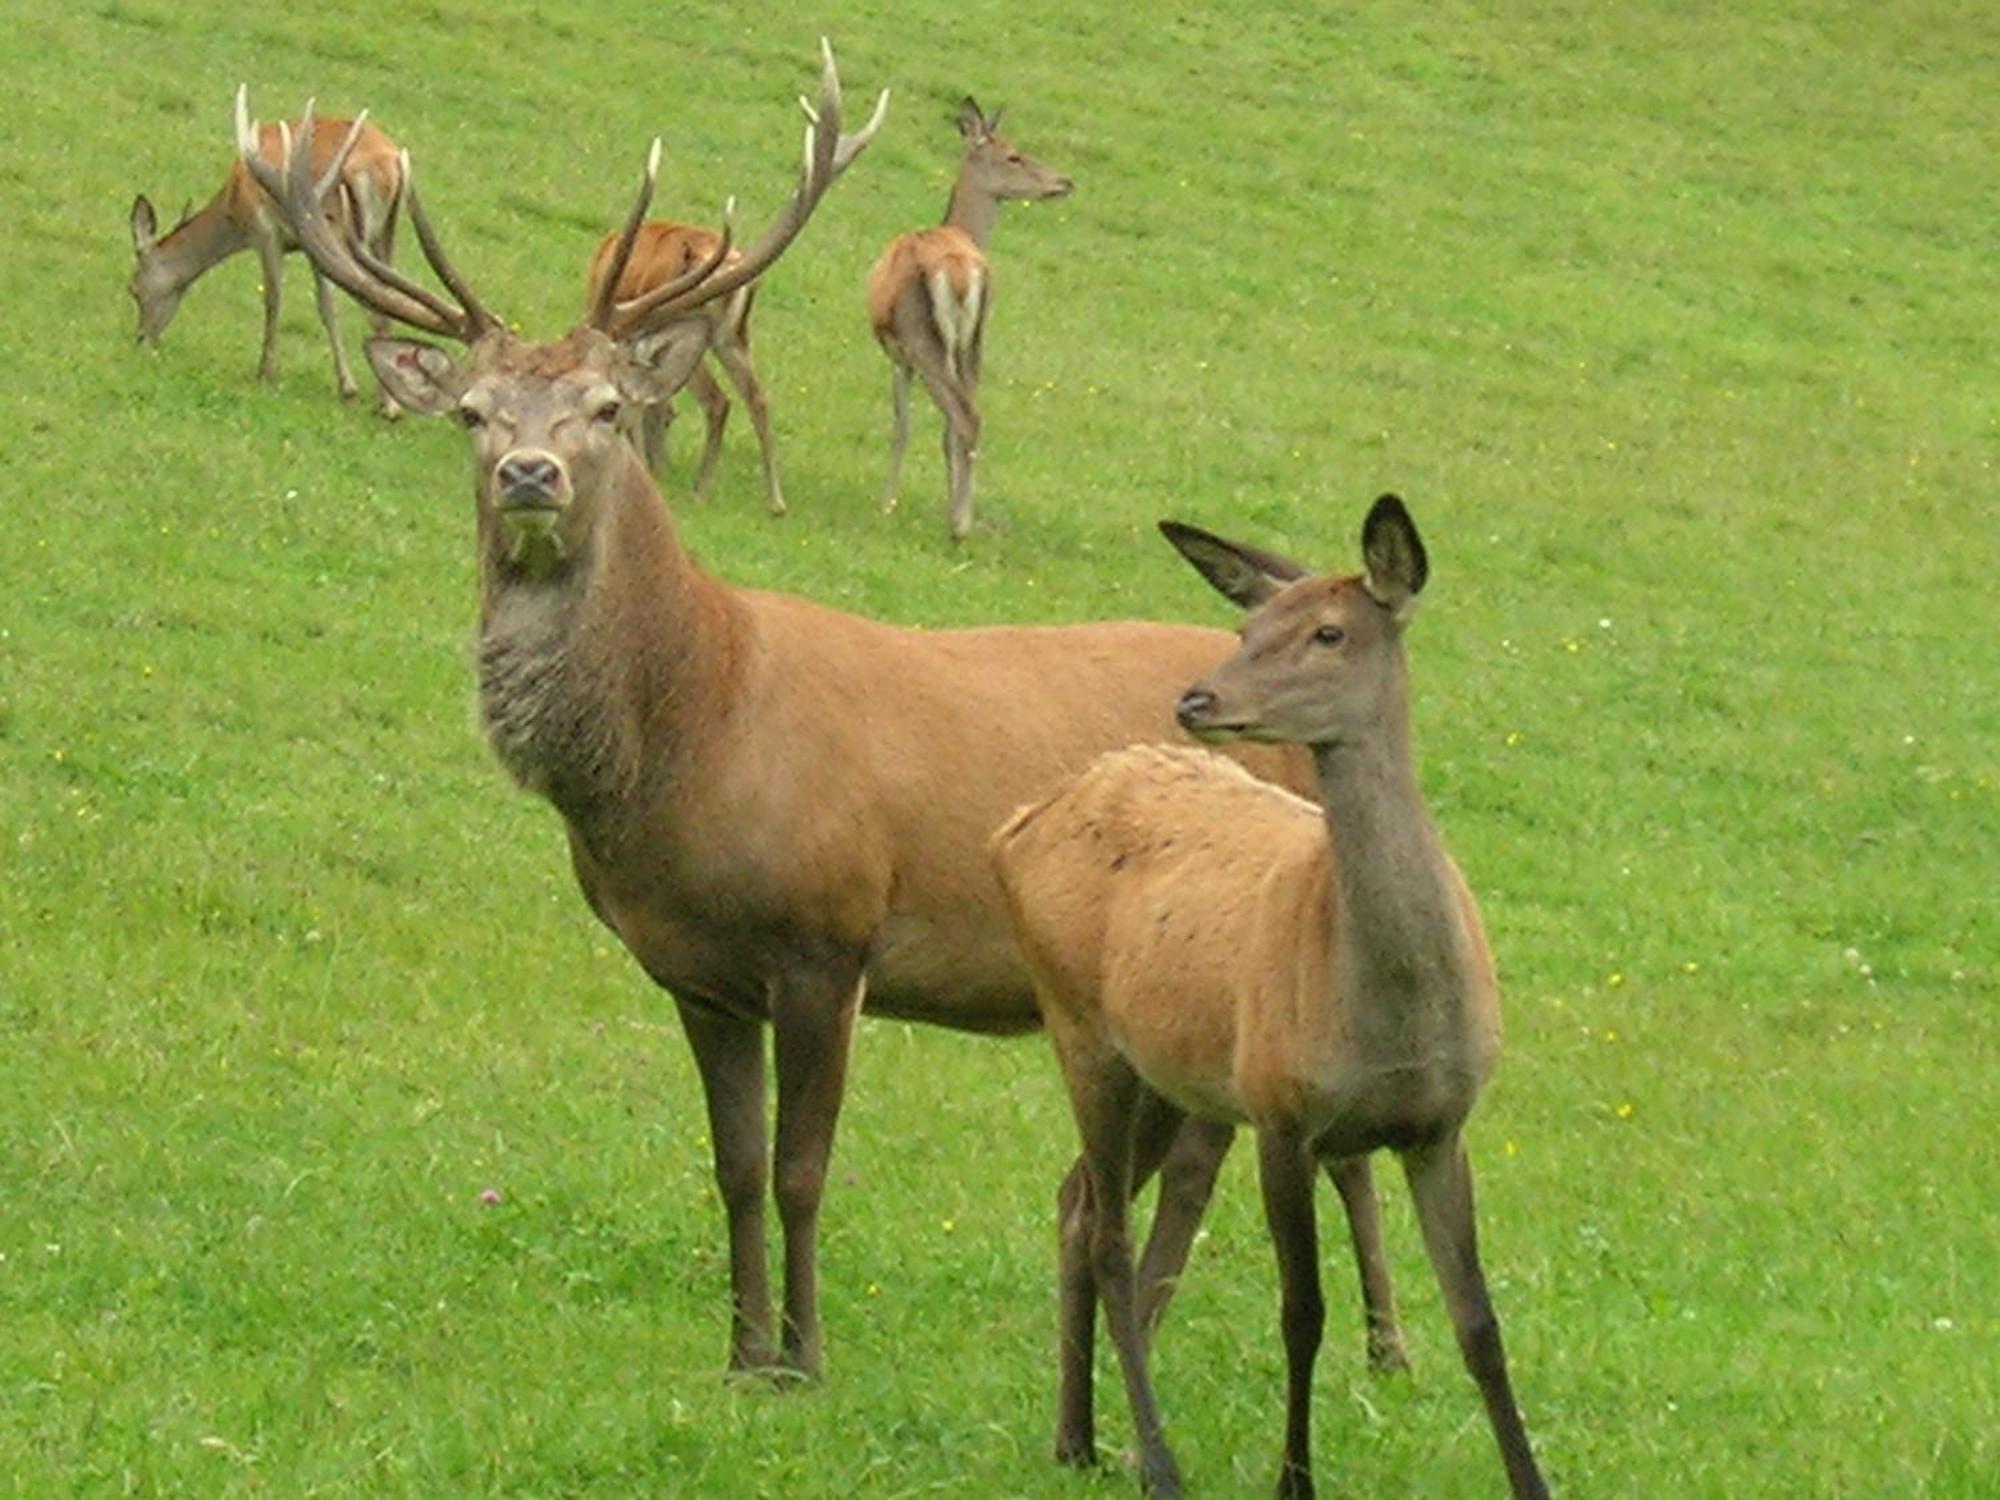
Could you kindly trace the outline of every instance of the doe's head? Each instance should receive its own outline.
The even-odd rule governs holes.
[[[1406,713],[1406,679],[1401,637],[1429,573],[1426,552],[1408,512],[1397,496],[1383,495],[1369,510],[1362,531],[1363,573],[1343,576],[1317,574],[1291,559],[1170,520],[1160,523],[1165,536],[1217,590],[1250,612],[1241,629],[1240,650],[1182,695],[1175,714],[1182,727],[1203,740],[1241,739],[1321,745],[1349,744]]]
[[[965,164],[981,190],[995,198],[1021,200],[1060,198],[1072,192],[1073,180],[1025,154],[998,133],[1001,110],[987,115],[970,95],[961,101],[956,124],[966,143]]]

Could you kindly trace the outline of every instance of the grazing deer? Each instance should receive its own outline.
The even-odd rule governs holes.
[[[171,321],[187,288],[214,265],[246,248],[255,247],[261,263],[265,319],[259,379],[275,378],[283,254],[296,247],[278,206],[240,161],[233,161],[222,188],[201,210],[185,214],[171,230],[160,235],[154,207],[143,193],[134,199],[131,227],[137,261],[129,288],[138,308],[137,342],[153,345]],[[403,182],[398,148],[385,133],[365,123],[333,118],[317,121],[309,135],[313,170],[324,174],[347,132],[359,128],[338,179],[327,181],[327,212],[346,222],[379,260],[390,260]],[[358,391],[338,331],[331,285],[315,270],[317,312],[329,338],[340,396],[350,398]],[[261,126],[257,156],[272,163],[280,159],[282,126]],[[399,411],[384,391],[380,399],[381,414],[393,419]],[[387,332],[387,320],[376,318],[376,332]]]
[[[985,326],[993,299],[987,247],[1002,200],[1059,198],[1072,191],[1073,181],[1021,153],[997,133],[999,111],[987,117],[970,96],[962,101],[956,123],[967,144],[942,226],[903,234],[891,241],[871,271],[867,283],[867,306],[874,333],[891,362],[893,419],[889,468],[882,504],[885,511],[896,508],[909,422],[909,388],[912,371],[920,378],[945,419],[943,446],[949,486],[951,535],[960,540],[971,530],[973,466],[981,432],[977,400]]]
[[[587,284],[587,305],[595,311],[601,303],[634,300],[653,287],[680,277],[715,255],[722,236],[706,226],[651,219],[641,225],[633,241],[623,275],[614,287],[605,276],[622,237],[617,230],[607,234],[592,257]],[[752,282],[703,310],[710,327],[709,351],[746,403],[760,445],[771,512],[785,514],[766,396],[749,357],[749,315],[757,287]],[[706,412],[706,436],[692,492],[698,499],[709,493],[730,408],[728,396],[702,363],[694,364],[688,382]],[[666,432],[674,414],[671,392],[666,399],[642,402],[636,407],[637,435],[649,467],[658,474],[664,462]]]
[[[483,724],[502,764],[563,814],[574,872],[589,906],[676,1002],[702,1080],[731,1249],[731,1366],[817,1373],[822,1363],[814,1236],[858,1011],[990,1033],[1028,1032],[1040,1024],[983,845],[1002,815],[1112,746],[1174,733],[1168,710],[1176,685],[1225,656],[1231,639],[1220,631],[1142,624],[926,632],[901,628],[713,579],[684,551],[659,489],[618,424],[627,407],[675,388],[710,345],[703,309],[753,281],[785,250],[829,187],[876,133],[887,98],[859,133],[841,134],[838,82],[829,51],[800,185],[770,231],[731,262],[728,238],[682,278],[610,307],[553,343],[526,344],[484,307],[441,251],[413,182],[406,188],[411,222],[448,297],[390,271],[325,215],[302,148],[257,174],[295,216],[304,248],[327,275],[374,310],[468,348],[462,360],[433,342],[381,337],[368,345],[376,370],[413,412],[456,414],[473,445],[480,599],[477,666]],[[1146,1170],[1166,1155],[1175,1193],[1156,1218],[1154,1266],[1166,1288],[1184,1260],[1228,1136],[1150,1137]],[[782,1342],[774,1341],[763,1206],[773,1186],[785,1239]],[[764,1025],[772,1030],[778,1091],[775,1152],[766,1144]],[[1264,754],[1259,768],[1305,787],[1307,767]],[[627,232],[643,221],[659,160],[656,141]]]
[[[1278,1493],[1293,1500],[1312,1495],[1308,1442],[1311,1373],[1323,1327],[1312,1194],[1312,1167],[1388,1148],[1400,1154],[1464,1359],[1481,1391],[1515,1497],[1546,1496],[1509,1382],[1499,1330],[1479,1264],[1463,1125],[1499,1054],[1500,1027],[1494,971],[1475,904],[1426,811],[1412,764],[1403,631],[1428,573],[1424,548],[1402,502],[1385,495],[1365,519],[1363,575],[1335,578],[1192,528],[1163,522],[1167,536],[1212,584],[1251,613],[1238,652],[1180,697],[1177,720],[1199,738],[1307,745],[1318,764],[1318,808],[1206,752],[1168,746],[1110,753],[1055,795],[1018,811],[993,837],[994,856],[1072,1100],[1084,1151],[1088,1272],[1102,1297],[1139,1433],[1143,1485],[1155,1496],[1179,1496],[1180,1478],[1161,1431],[1134,1294],[1126,1220],[1134,1122],[1149,1105],[1256,1127],[1265,1211],[1278,1256],[1288,1370],[1286,1431]],[[1063,1412],[1064,1424],[1088,1428],[1089,1410]]]

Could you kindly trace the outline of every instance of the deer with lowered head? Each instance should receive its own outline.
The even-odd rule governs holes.
[[[1231,638],[1219,631],[1147,624],[928,631],[901,628],[713,578],[684,548],[658,488],[620,424],[632,405],[674,389],[711,344],[703,309],[747,285],[776,260],[879,126],[887,95],[863,130],[843,135],[838,82],[829,51],[800,184],[770,231],[731,260],[729,234],[697,267],[631,301],[613,301],[558,341],[531,344],[509,332],[444,255],[412,180],[407,192],[411,222],[446,295],[390,270],[325,214],[303,149],[258,175],[295,216],[304,247],[327,275],[373,309],[466,350],[406,337],[371,340],[370,359],[401,402],[417,413],[451,413],[466,428],[474,459],[479,596],[476,670],[483,727],[504,767],[563,816],[573,870],[590,909],[674,998],[702,1081],[730,1247],[731,1367],[818,1374],[822,1364],[815,1235],[856,1019],[861,1011],[999,1035],[1034,1030],[1039,1018],[983,848],[1004,813],[1117,744],[1170,735],[1173,689],[1226,655]],[[1184,1262],[1229,1132],[1177,1129],[1140,1122],[1139,1172],[1165,1164],[1147,1283],[1157,1307]],[[783,1237],[783,1320],[775,1330],[764,1226],[767,1194],[775,1196]],[[1252,751],[1260,771],[1308,786],[1304,760]],[[766,1028],[777,1074],[775,1143],[766,1130]],[[643,221],[658,163],[657,141],[625,235]]]
[[[593,310],[606,303],[635,300],[655,287],[680,277],[716,255],[722,235],[708,226],[665,220],[646,220],[631,240],[622,275],[614,286],[607,275],[622,242],[619,230],[606,234],[592,257],[585,298]],[[757,288],[754,281],[705,306],[700,314],[710,329],[708,351],[745,402],[761,449],[769,508],[777,516],[785,513],[766,395],[750,358],[749,316]],[[691,367],[687,382],[707,415],[704,443],[693,485],[693,496],[704,499],[710,490],[730,409],[730,399],[702,361]],[[649,467],[657,474],[664,464],[666,434],[673,416],[672,394],[634,405],[637,435]]]
[[[1323,1323],[1312,1187],[1315,1164],[1354,1161],[1384,1147],[1400,1155],[1464,1360],[1480,1390],[1516,1500],[1547,1495],[1514,1396],[1479,1260],[1463,1126],[1499,1055],[1500,1026],[1494,970],[1474,900],[1428,814],[1413,770],[1403,633],[1427,575],[1426,551],[1402,502],[1385,495],[1365,518],[1362,574],[1337,578],[1177,523],[1162,523],[1168,538],[1215,587],[1250,612],[1238,651],[1181,695],[1175,717],[1201,740],[1306,745],[1316,761],[1319,806],[1252,778],[1235,764],[1191,747],[1143,747],[1108,754],[1054,795],[1021,809],[995,833],[992,850],[1073,1106],[1082,1142],[1086,1206],[1064,1233],[1064,1278],[1081,1278],[1101,1296],[1139,1434],[1141,1482],[1152,1496],[1180,1496],[1180,1475],[1162,1432],[1135,1295],[1126,1219],[1135,1121],[1163,1109],[1255,1127],[1265,1214],[1277,1254],[1288,1378],[1286,1428],[1277,1493],[1285,1500],[1311,1497],[1308,1399]],[[1062,1414],[1064,1429],[1089,1431],[1088,1386]]]
[[[220,191],[200,210],[187,213],[163,235],[152,203],[143,193],[134,200],[130,222],[137,263],[128,288],[138,307],[137,342],[154,345],[169,324],[189,286],[214,266],[246,248],[255,248],[261,265],[265,319],[259,379],[274,380],[284,254],[297,247],[278,204],[239,159],[233,161]],[[378,128],[361,122],[338,174],[327,177],[325,211],[344,223],[384,263],[391,259],[403,179],[398,146]],[[329,339],[340,396],[350,399],[358,391],[338,331],[332,285],[314,270],[318,315]],[[329,117],[315,122],[308,133],[312,169],[323,174],[356,121]],[[280,161],[286,127],[271,123],[260,128],[256,154],[267,163]],[[399,410],[384,391],[378,404],[383,417],[394,418]],[[376,332],[387,332],[388,321],[374,319]]]
[[[972,529],[973,468],[982,428],[977,402],[985,328],[994,295],[986,249],[1003,200],[1060,198],[1072,191],[1073,181],[1027,156],[998,134],[999,111],[989,116],[969,96],[961,103],[956,123],[966,145],[942,226],[902,234],[889,243],[867,278],[867,308],[875,336],[892,363],[892,436],[883,510],[895,509],[909,427],[909,387],[914,372],[944,417],[943,447],[949,491],[950,534],[959,541]]]

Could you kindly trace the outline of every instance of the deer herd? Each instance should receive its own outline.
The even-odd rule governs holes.
[[[334,323],[335,287],[366,307],[383,411],[455,415],[473,448],[479,600],[476,663],[482,725],[507,772],[561,813],[583,899],[677,1006],[702,1082],[729,1242],[731,1368],[813,1378],[822,1370],[816,1231],[855,1024],[862,1011],[986,1034],[1048,1031],[1074,1110],[1082,1152],[1059,1191],[1059,1460],[1094,1463],[1093,1330],[1101,1307],[1134,1414],[1141,1484],[1158,1497],[1182,1493],[1147,1367],[1151,1344],[1237,1125],[1254,1128],[1266,1219],[1277,1254],[1288,1378],[1279,1495],[1310,1496],[1309,1395],[1322,1324],[1312,1180],[1323,1165],[1345,1208],[1362,1286],[1371,1367],[1404,1366],[1368,1158],[1380,1147],[1401,1157],[1427,1250],[1516,1497],[1546,1495],[1514,1396],[1479,1261],[1463,1127],[1500,1048],[1495,978],[1475,905],[1425,808],[1413,767],[1403,637],[1429,568],[1410,513],[1386,495],[1365,516],[1359,573],[1333,575],[1170,521],[1166,537],[1211,584],[1249,613],[1240,634],[1153,622],[941,630],[903,628],[715,578],[684,549],[656,480],[675,395],[691,385],[708,418],[693,490],[708,491],[729,406],[709,359],[750,408],[772,512],[784,511],[767,402],[750,357],[749,322],[759,282],[882,126],[888,95],[849,133],[832,55],[826,47],[797,186],[762,235],[648,218],[661,152],[654,141],[631,212],[590,258],[583,320],[549,342],[520,337],[452,264],[425,212],[406,153],[362,117],[255,125],[237,93],[237,157],[219,194],[163,235],[145,197],[132,210],[140,341],[156,340],[196,276],[247,245],[264,265],[263,376],[273,373],[282,253],[309,259],[342,393],[355,391]],[[942,411],[952,536],[969,530],[981,350],[993,292],[985,251],[1001,200],[1064,195],[1071,181],[1020,154],[970,98],[957,116],[965,153],[942,226],[896,237],[866,278],[868,319],[894,370],[887,507],[896,503],[913,373]],[[394,229],[405,212],[441,291],[394,268]],[[1136,1268],[1127,1225],[1132,1196],[1157,1174],[1160,1198]],[[775,1198],[782,1240],[782,1307],[775,1310],[766,1257],[766,1197]],[[777,1087],[774,1138],[767,1129],[765,1030]]]

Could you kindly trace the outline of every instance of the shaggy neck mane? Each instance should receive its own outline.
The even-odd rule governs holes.
[[[720,704],[737,650],[741,621],[726,592],[697,568],[677,543],[665,505],[630,455],[602,481],[601,510],[579,554],[550,577],[531,577],[507,565],[498,535],[482,537],[482,618],[476,658],[482,720],[497,756],[521,785],[549,799],[591,847],[605,853],[638,821],[640,804],[667,793],[685,770],[687,752],[672,728],[711,717],[691,704]]]

